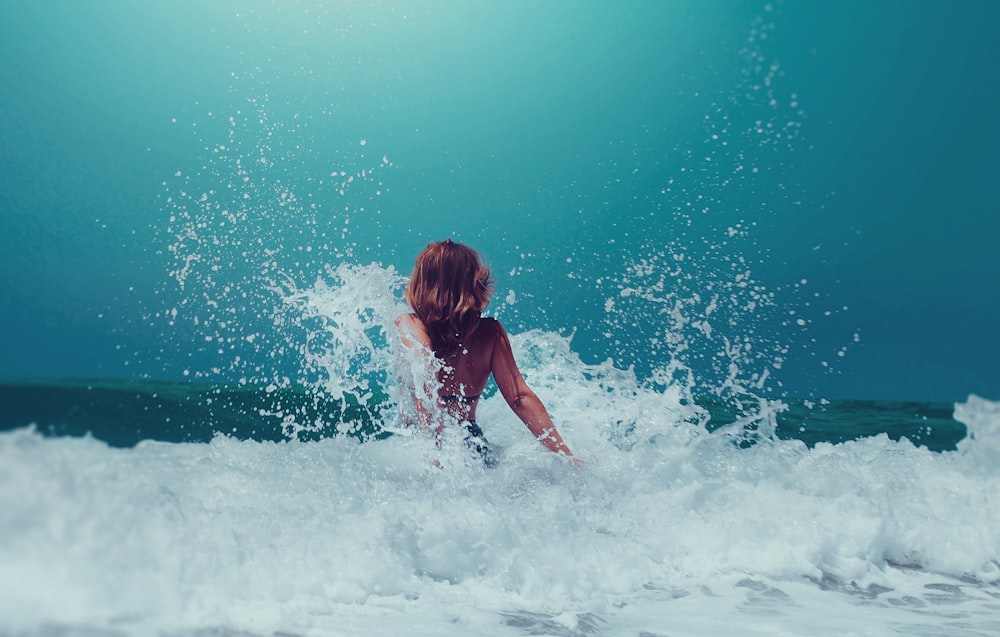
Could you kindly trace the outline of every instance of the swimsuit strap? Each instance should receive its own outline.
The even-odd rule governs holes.
[[[480,398],[481,394],[471,396],[447,395],[442,395],[438,397],[441,402],[448,403],[457,403],[470,404],[475,402]]]

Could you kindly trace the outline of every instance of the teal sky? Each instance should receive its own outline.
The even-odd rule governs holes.
[[[121,1],[85,3],[52,0],[0,5],[0,234],[3,250],[0,376],[176,376],[186,336],[144,316],[185,296],[169,278],[168,198],[180,186],[224,189],[236,177],[230,157],[272,160],[271,173],[252,173],[255,236],[274,243],[295,273],[311,278],[330,260],[378,261],[407,272],[417,251],[430,240],[451,236],[479,247],[497,269],[500,290],[515,289],[526,301],[504,311],[516,327],[577,332],[573,345],[590,361],[613,355],[624,364],[650,364],[638,340],[629,344],[632,360],[606,342],[602,325],[607,290],[599,285],[637,259],[679,250],[708,267],[731,252],[752,262],[754,276],[809,325],[789,328],[784,310],[754,326],[793,351],[781,372],[784,391],[817,396],[957,400],[971,393],[1000,398],[1000,251],[1000,216],[993,187],[998,141],[997,4],[990,1],[707,2],[301,3],[182,2],[159,6]],[[379,170],[340,196],[327,179],[337,166],[349,172],[368,166]],[[315,207],[294,218],[274,204],[275,180]],[[739,222],[749,231],[726,243],[726,230]],[[319,231],[329,237],[300,259]],[[752,133],[757,120],[774,125],[760,136]],[[249,273],[253,263],[233,263],[232,269]]]

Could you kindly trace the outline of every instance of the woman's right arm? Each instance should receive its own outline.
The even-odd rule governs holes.
[[[501,324],[497,321],[497,337],[494,345],[491,368],[494,378],[501,393],[510,407],[536,438],[551,451],[573,457],[572,453],[557,430],[542,402],[527,384],[515,361],[508,335]]]

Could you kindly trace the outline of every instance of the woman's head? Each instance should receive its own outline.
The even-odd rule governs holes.
[[[407,301],[428,329],[435,352],[446,354],[458,345],[461,339],[475,331],[482,311],[489,303],[493,290],[493,279],[480,254],[472,248],[449,240],[431,244],[418,255],[410,281],[405,291]]]

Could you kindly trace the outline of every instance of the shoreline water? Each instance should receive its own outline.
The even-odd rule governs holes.
[[[331,397],[312,387],[293,385],[283,388],[251,384],[227,384],[198,381],[177,381],[110,379],[38,379],[0,380],[0,401],[6,406],[0,415],[0,431],[33,425],[44,435],[91,435],[115,446],[130,447],[144,438],[172,442],[208,442],[217,432],[241,439],[281,441],[289,439],[310,440],[346,433],[361,439],[383,436],[378,418],[390,397],[379,388],[365,390],[367,400]],[[820,442],[836,443],[884,433],[894,440],[906,438],[933,451],[953,450],[966,433],[964,425],[953,418],[954,404],[941,402],[807,399],[783,397],[774,413],[776,438],[801,440],[811,447]],[[758,405],[712,396],[695,396],[694,403],[708,412],[706,429],[713,431],[737,423]],[[321,424],[308,430],[283,427],[285,414],[297,414],[297,420]]]

